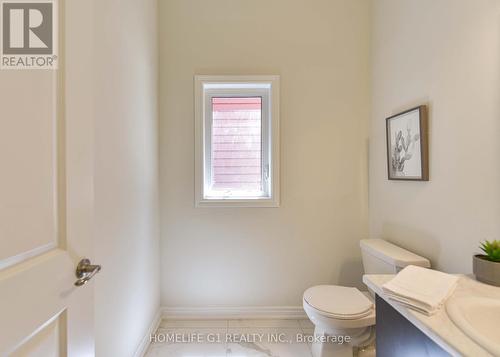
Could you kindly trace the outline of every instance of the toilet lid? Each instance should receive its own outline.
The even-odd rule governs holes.
[[[331,285],[321,285],[312,287],[306,290],[304,294],[304,300],[312,307],[333,317],[341,319],[355,319],[364,317],[370,314],[374,305],[362,292],[355,288]]]

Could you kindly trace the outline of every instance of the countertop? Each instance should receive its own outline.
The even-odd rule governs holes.
[[[368,274],[363,276],[363,282],[371,289],[432,340],[453,356],[470,356],[474,357],[489,356],[493,356],[461,331],[452,321],[448,316],[444,307],[432,316],[427,316],[413,310],[407,308],[387,298],[382,291],[382,285],[392,279],[395,275],[374,275]],[[500,289],[479,282],[465,275],[461,275],[457,285],[450,298],[475,295],[489,297],[500,298]]]

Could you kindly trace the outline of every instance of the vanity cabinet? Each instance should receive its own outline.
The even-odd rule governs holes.
[[[377,295],[376,298],[376,350],[377,356],[384,357],[421,357],[430,356],[434,357],[451,356],[397,311],[382,298]]]

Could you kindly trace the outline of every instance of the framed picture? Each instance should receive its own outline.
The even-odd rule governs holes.
[[[428,154],[428,128],[427,107],[423,105],[392,116],[386,119],[387,151],[388,180],[402,180],[425,181],[429,181]]]

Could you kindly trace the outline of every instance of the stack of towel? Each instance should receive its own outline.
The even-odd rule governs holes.
[[[458,277],[441,272],[416,266],[410,265],[401,270],[393,279],[382,286],[384,293],[391,299],[411,309],[413,309],[429,316],[437,312],[443,305],[446,300],[452,293],[458,281]]]

